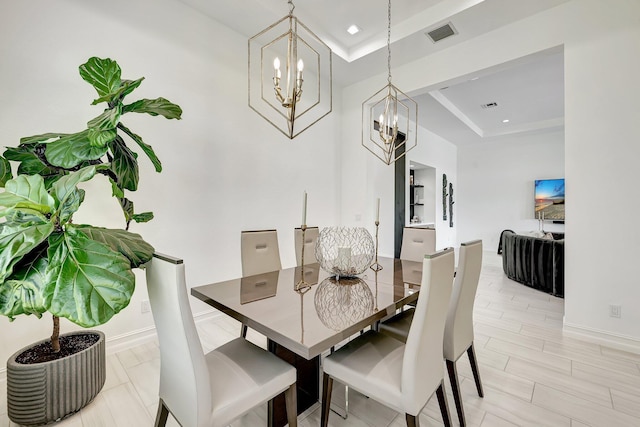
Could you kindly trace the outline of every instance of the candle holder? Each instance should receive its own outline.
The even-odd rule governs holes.
[[[375,222],[376,229],[375,238],[375,262],[369,267],[373,270],[377,272],[383,269],[382,265],[378,263],[378,240],[379,222],[377,219]]]
[[[296,283],[294,288],[297,293],[303,290],[311,287],[311,285],[303,279],[305,278],[304,272],[304,268],[305,262],[304,263],[305,247],[305,233],[307,228],[306,224],[302,224],[301,227],[302,234],[301,245],[302,245],[301,250],[301,273],[300,280]]]

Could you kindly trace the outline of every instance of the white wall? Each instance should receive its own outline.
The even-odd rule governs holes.
[[[459,213],[458,239],[462,242],[482,238],[484,250],[497,251],[501,230],[508,229],[519,231],[533,231],[539,229],[538,221],[534,219],[534,179],[561,178],[565,177],[564,132],[556,132],[522,136],[513,136],[502,138],[498,141],[484,143],[479,145],[461,147],[458,151],[458,177],[459,181],[456,206]],[[547,221],[544,227],[545,231],[564,231],[564,224],[553,224]],[[566,194],[571,198],[571,187]]]
[[[77,67],[92,56],[112,57],[123,67],[123,78],[147,78],[130,99],[165,97],[184,108],[183,121],[169,121],[159,117],[126,115],[122,121],[152,145],[163,163],[164,171],[157,175],[142,153],[140,158],[141,172],[140,190],[130,195],[138,211],[153,210],[156,218],[150,223],[132,226],[132,231],[141,233],[158,251],[185,258],[188,286],[240,276],[240,230],[247,229],[278,228],[283,265],[294,266],[293,228],[300,225],[303,190],[309,192],[308,225],[330,226],[339,223],[340,158],[335,144],[339,137],[340,113],[339,97],[334,96],[334,112],[291,142],[247,106],[247,39],[180,3],[168,0],[56,1],[0,2],[0,95],[0,126],[3,146],[18,145],[20,137],[53,131],[70,132],[81,130],[87,121],[100,113],[102,108],[89,105],[97,97],[92,87],[79,78]],[[0,318],[0,361],[23,346],[50,335],[50,316],[41,320],[22,316],[10,325],[6,318]],[[137,288],[130,306],[101,328],[113,340],[153,326],[151,314],[140,314],[140,302],[147,298],[143,274],[138,274]],[[74,221],[116,227],[124,226],[116,199],[89,196]],[[194,313],[210,309],[193,299]],[[104,181],[90,184],[111,194]],[[79,328],[65,323],[63,332]]]
[[[585,1],[587,10],[580,25],[571,25],[565,46],[566,158],[567,191],[571,191],[572,200],[567,206],[567,216],[572,219],[567,222],[566,289],[565,329],[628,344],[640,353],[640,283],[637,267],[640,250],[640,231],[638,227],[640,168],[640,110],[637,103],[640,98],[640,2],[618,0],[614,2]],[[609,304],[622,304],[622,318],[609,317]],[[575,4],[576,13],[581,9]]]

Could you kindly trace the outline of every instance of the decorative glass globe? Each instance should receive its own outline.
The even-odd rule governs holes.
[[[338,277],[353,277],[365,271],[372,263],[374,256],[375,249],[373,240],[371,235],[365,228],[359,227],[328,227],[321,230],[316,243],[316,257],[322,269]]]

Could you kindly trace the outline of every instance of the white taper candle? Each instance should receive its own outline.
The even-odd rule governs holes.
[[[306,225],[307,204],[307,193],[308,192],[304,191],[303,200],[302,223],[302,225]]]

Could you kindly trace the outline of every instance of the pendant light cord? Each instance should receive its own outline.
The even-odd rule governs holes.
[[[391,24],[391,0],[388,0],[388,26],[387,39],[388,61],[388,82],[390,85],[391,81],[391,51],[390,46]]]
[[[294,11],[295,7],[292,0],[288,0],[289,8],[289,16],[292,16]]]

